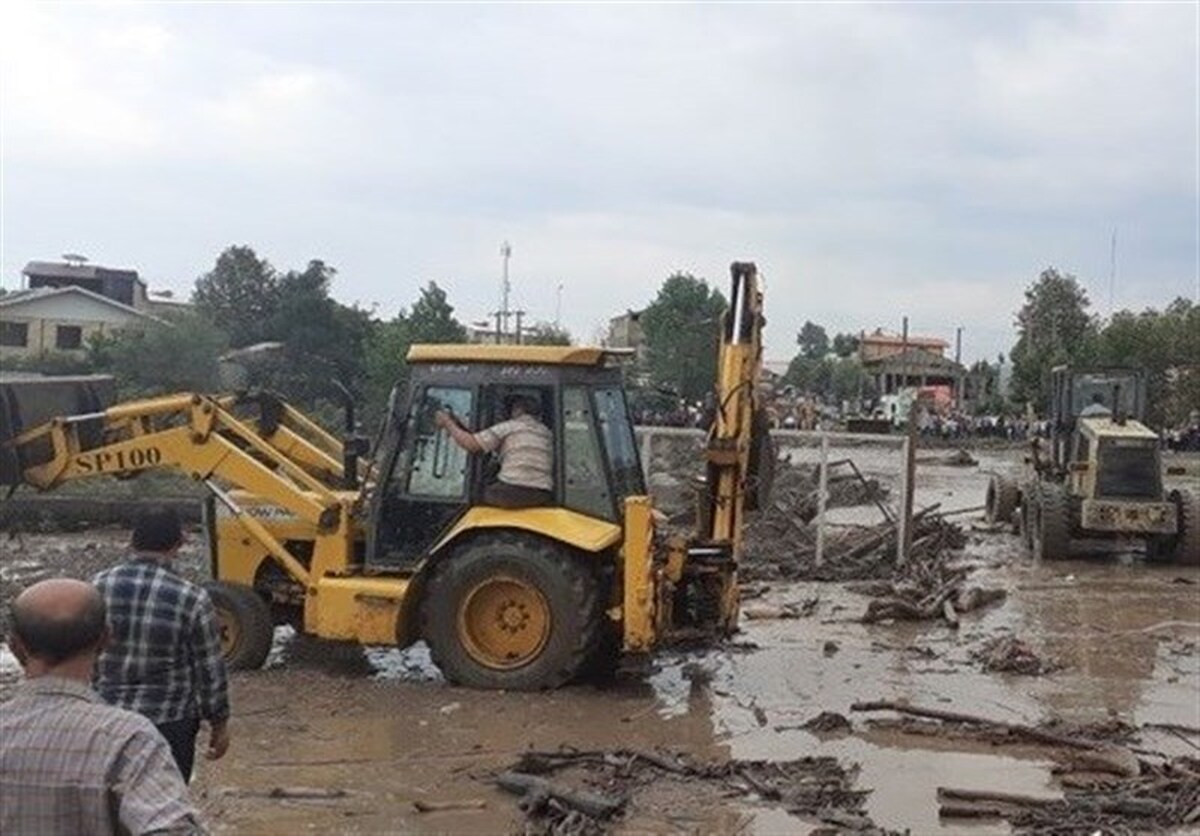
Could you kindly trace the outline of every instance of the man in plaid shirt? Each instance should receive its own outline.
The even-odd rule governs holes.
[[[0,705],[0,833],[75,836],[79,834],[194,834],[204,832],[168,745],[146,717],[104,704],[88,685],[98,653],[107,635],[103,601],[93,586],[77,580],[56,579],[39,582],[21,593],[11,607],[10,645],[27,675],[13,698]]]
[[[96,665],[95,688],[107,702],[146,715],[168,741],[184,779],[190,781],[201,719],[210,725],[208,759],[222,758],[229,746],[229,707],[226,668],[221,652],[215,611],[207,591],[176,574],[169,565],[183,541],[180,519],[172,509],[158,508],[143,512],[134,523],[132,560],[98,574],[93,581],[105,600],[112,638]]]

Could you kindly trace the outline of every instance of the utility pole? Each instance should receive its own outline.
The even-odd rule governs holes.
[[[563,290],[564,286],[561,282],[557,285],[556,297],[555,328],[557,329],[561,329],[561,314]]]
[[[523,310],[518,310],[514,312],[516,324],[515,341],[516,346],[522,344],[522,320],[526,312]]]
[[[502,245],[500,251],[503,261],[502,293],[501,296],[501,312],[503,324],[503,332],[508,332],[509,306],[509,297],[511,289],[509,277],[509,262],[512,252],[512,248],[509,242],[505,240]]]
[[[1114,227],[1111,238],[1110,255],[1110,271],[1109,294],[1109,316],[1112,317],[1115,307],[1116,262],[1117,236],[1117,228]]]
[[[956,411],[961,413],[962,409],[964,378],[960,370],[958,371],[955,392],[955,403]],[[959,326],[956,331],[955,363],[961,371],[961,357],[962,337],[963,327]]]

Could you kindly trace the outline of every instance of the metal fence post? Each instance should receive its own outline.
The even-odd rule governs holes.
[[[908,520],[905,510],[907,506],[907,493],[910,488],[907,481],[907,466],[909,440],[906,435],[901,446],[901,472],[899,498],[899,504],[897,516],[896,566],[904,566],[905,558],[904,545]]]
[[[829,437],[824,433],[821,438],[821,448],[818,493],[817,528],[815,563],[818,567],[823,565],[825,541],[825,518],[828,496]]]
[[[652,445],[654,430],[651,428],[645,428],[642,433],[641,454],[642,464],[644,475],[644,479],[648,482],[651,476],[652,458]]]

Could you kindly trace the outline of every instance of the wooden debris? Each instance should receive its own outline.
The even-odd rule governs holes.
[[[336,788],[297,787],[275,787],[266,793],[266,797],[273,799],[306,800],[327,800],[344,798],[348,795],[347,790]]]
[[[851,711],[862,712],[892,711],[913,716],[943,720],[947,722],[987,727],[1002,730],[1012,735],[1053,745],[1079,749],[1099,749],[1108,745],[1104,742],[1067,736],[1026,725],[1009,723],[969,714],[909,705],[905,703],[890,701],[875,701],[871,702],[857,702],[851,705]]]
[[[843,817],[873,828],[862,807],[868,791],[853,788],[858,767],[845,767],[832,757],[808,757],[790,761],[754,761],[730,760],[705,763],[695,763],[668,755],[623,749],[582,751],[566,748],[558,752],[526,752],[510,770],[496,777],[497,784],[522,796],[522,807],[527,817],[527,832],[550,833],[599,833],[607,830],[630,796],[654,780],[703,782],[726,798],[754,796],[799,815]],[[579,784],[605,787],[606,795],[574,788]],[[864,833],[882,833],[867,828]],[[554,781],[544,776],[555,773]]]
[[[412,806],[417,812],[426,813],[449,811],[476,810],[486,809],[487,805],[485,800],[477,799],[434,801],[417,799],[412,802]]]
[[[495,783],[508,792],[523,796],[531,803],[542,803],[546,800],[552,800],[589,817],[599,819],[608,819],[623,810],[627,802],[626,798],[616,798],[582,790],[578,790],[555,784],[544,778],[524,773],[508,771],[496,776]]]

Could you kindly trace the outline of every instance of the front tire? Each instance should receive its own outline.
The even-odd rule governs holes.
[[[1033,532],[1034,542],[1034,555],[1037,560],[1057,560],[1066,559],[1070,552],[1070,510],[1068,498],[1065,490],[1061,485],[1049,483],[1039,485],[1039,497],[1036,507],[1036,524]]]
[[[1170,497],[1176,503],[1178,532],[1176,536],[1172,558],[1176,564],[1195,566],[1200,565],[1200,495],[1186,489],[1179,489],[1171,492]]]
[[[1036,515],[1036,500],[1034,490],[1030,488],[1023,492],[1020,504],[1016,512],[1018,532],[1024,552],[1028,556],[1032,556],[1034,552],[1034,535]]]
[[[991,525],[1003,524],[1012,522],[1014,511],[1017,507],[1020,496],[1019,488],[1015,481],[1007,477],[999,475],[993,475],[989,482],[986,498],[986,520]]]
[[[204,585],[216,611],[222,651],[227,667],[232,670],[257,670],[264,664],[272,646],[274,634],[274,626],[269,606],[255,590],[248,586],[218,581]]]
[[[597,574],[589,559],[557,543],[507,532],[479,535],[440,561],[433,569],[421,608],[422,634],[430,646],[432,658],[450,683],[489,689],[532,690],[560,687],[580,674],[597,649],[604,614]]]

